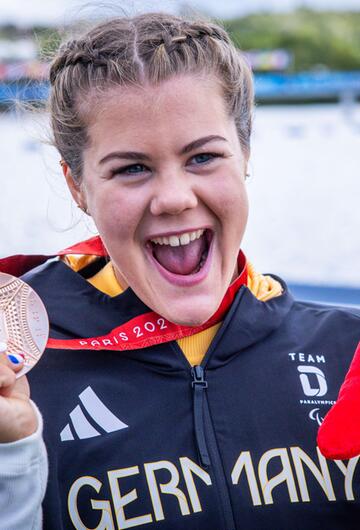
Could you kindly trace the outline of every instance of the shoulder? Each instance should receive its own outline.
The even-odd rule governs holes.
[[[347,367],[351,359],[360,340],[360,308],[347,306],[336,306],[300,301],[295,301],[290,312],[290,326],[296,336],[301,336],[304,344],[304,348],[317,349],[328,353],[333,357],[336,367],[343,361]]]
[[[318,334],[323,337],[323,340],[331,340],[336,341],[340,339],[345,341],[349,337],[351,342],[360,340],[360,306],[349,306],[334,305],[307,301],[295,300],[290,313],[290,317],[296,323],[303,328],[303,332],[309,336],[314,334]]]
[[[354,306],[348,305],[344,306],[313,302],[296,300],[293,305],[293,310],[304,315],[321,320],[335,321],[337,320],[344,321],[349,320],[358,323],[360,332],[360,306]]]
[[[92,286],[82,274],[74,271],[62,261],[57,258],[53,258],[36,267],[21,277],[26,283],[32,287],[39,296],[44,304],[47,311],[51,327],[58,326],[62,328],[66,325],[66,329],[70,324],[69,320],[87,310],[90,303],[95,309],[97,299],[101,294]]]
[[[36,290],[42,298],[54,297],[60,291],[63,293],[73,293],[87,288],[92,289],[87,279],[97,272],[104,264],[104,260],[100,258],[95,262],[93,262],[79,271],[74,270],[69,266],[59,257],[55,257],[49,259],[45,262],[25,273],[21,278],[23,280]]]

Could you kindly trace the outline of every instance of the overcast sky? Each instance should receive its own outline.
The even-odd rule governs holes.
[[[76,16],[85,4],[89,6],[82,12],[87,13],[95,13],[99,2],[80,0],[0,0],[0,24],[9,23],[28,25],[34,22],[41,23],[63,24]],[[300,6],[306,6],[316,9],[339,9],[343,10],[350,9],[360,10],[360,0],[222,0],[191,0],[186,3],[191,6],[220,17],[229,17],[259,10],[273,10],[284,11]],[[154,10],[154,2],[146,0],[113,0],[109,2],[108,0],[99,3],[114,6],[114,13],[119,12],[119,7],[124,6],[128,9],[140,11],[144,9]],[[180,5],[185,3],[183,0],[157,0],[155,4],[155,10],[176,11]]]

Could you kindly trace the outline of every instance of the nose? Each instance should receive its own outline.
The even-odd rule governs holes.
[[[188,175],[181,172],[168,172],[165,174],[158,177],[155,188],[155,191],[151,201],[150,210],[152,214],[158,216],[164,214],[177,215],[186,210],[194,208],[198,205],[198,200],[192,186],[191,180]]]

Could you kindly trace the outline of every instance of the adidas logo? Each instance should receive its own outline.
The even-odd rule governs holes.
[[[107,433],[109,433],[127,428],[128,426],[113,414],[104,404],[95,393],[89,385],[79,396],[82,406],[77,405],[70,414],[70,421],[60,433],[61,441],[67,441],[77,439],[86,439],[102,435],[89,421],[85,415],[83,409],[92,420]]]

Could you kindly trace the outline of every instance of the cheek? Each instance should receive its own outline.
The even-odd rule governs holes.
[[[213,207],[214,211],[221,223],[225,223],[227,232],[231,228],[242,231],[243,232],[245,227],[248,215],[248,200],[247,193],[243,178],[240,176],[236,176],[236,178],[223,178],[218,184],[216,188],[216,194],[213,194]]]
[[[100,233],[104,240],[109,239],[126,240],[134,238],[142,218],[145,207],[141,198],[141,194],[124,190],[114,189],[109,187],[92,196],[92,208],[91,212],[95,223]]]
[[[248,218],[249,209],[249,205],[247,191],[245,187],[246,186],[242,186],[241,190],[239,190],[238,195],[235,201],[234,202],[234,207],[236,210],[239,217],[239,219],[244,225],[244,229]]]

